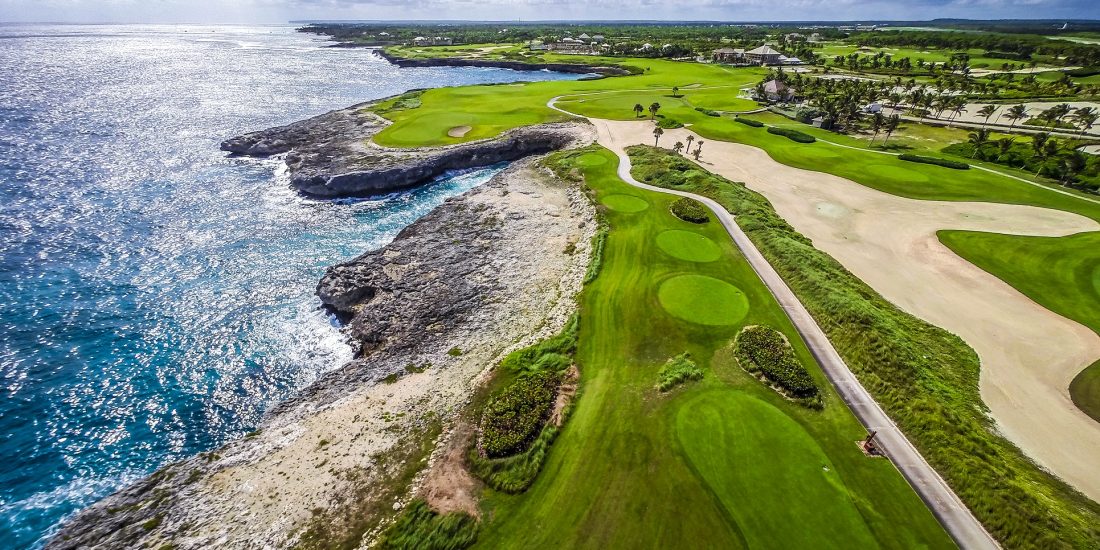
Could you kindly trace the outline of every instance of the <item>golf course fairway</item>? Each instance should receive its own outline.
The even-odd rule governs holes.
[[[603,148],[557,153],[547,162],[561,173],[579,170],[598,204],[608,196],[629,195],[654,205],[640,212],[604,211],[609,228],[599,276],[585,288],[579,301],[580,331],[576,359],[583,383],[573,413],[552,447],[542,472],[527,492],[513,496],[486,489],[482,496],[483,523],[477,542],[478,547],[581,548],[679,547],[689,540],[693,548],[950,548],[955,546],[926,507],[888,460],[866,457],[855,443],[867,434],[830,387],[787,318],[718,223],[696,225],[678,219],[668,211],[674,197],[633,188],[616,177],[617,157]],[[771,326],[788,336],[800,361],[807,366],[824,393],[824,410],[807,409],[779,395],[736,365],[730,343],[741,328],[749,324]],[[702,324],[667,313],[661,304],[661,289],[677,279],[695,289],[737,289],[729,303],[708,303],[710,309],[724,314],[723,324]],[[658,245],[659,236],[669,231],[693,233],[713,242],[721,258],[703,263],[677,258]],[[670,358],[686,351],[706,374],[662,394],[656,388],[658,370]]]

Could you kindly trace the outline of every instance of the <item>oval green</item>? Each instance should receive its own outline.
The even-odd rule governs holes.
[[[649,203],[643,199],[635,196],[622,194],[614,194],[604,197],[601,201],[602,204],[614,211],[629,213],[639,212],[648,208]]]
[[[599,166],[607,163],[607,159],[603,155],[591,153],[580,156],[576,160],[576,164],[587,167]]]
[[[667,313],[677,318],[702,325],[717,326],[734,325],[746,316],[749,308],[747,297],[740,289],[733,285],[718,279],[706,276],[692,274],[673,277],[663,282],[658,290],[658,300]]]
[[[721,257],[721,249],[717,243],[705,236],[691,231],[679,230],[668,230],[659,234],[656,239],[658,247],[668,254],[678,259],[701,263],[715,261]]]

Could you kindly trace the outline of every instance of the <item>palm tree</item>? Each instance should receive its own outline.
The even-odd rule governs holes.
[[[1059,163],[1059,169],[1063,186],[1067,186],[1073,181],[1077,174],[1081,172],[1086,166],[1086,160],[1083,154],[1077,151],[1074,151]]]
[[[691,145],[694,139],[695,139],[693,135],[688,135],[686,139],[687,143],[686,145],[686,149],[689,153],[691,149]]]
[[[701,147],[704,142],[703,140],[699,140],[697,144],[696,148],[693,153],[693,156],[696,161],[698,161],[701,153]]]
[[[661,106],[658,102],[653,102],[649,107],[649,111],[651,115],[651,119],[654,119]]]
[[[684,149],[684,143],[680,141],[676,141],[673,147],[673,151],[678,154]]]
[[[1057,146],[1055,141],[1051,139],[1049,134],[1044,132],[1040,132],[1033,135],[1032,147],[1034,152],[1034,157],[1039,159],[1038,163],[1039,167],[1036,173],[1036,177],[1042,172],[1045,162],[1049,156],[1050,148],[1048,145],[1054,143],[1054,149],[1056,152]]]
[[[982,151],[982,146],[988,142],[989,130],[985,128],[981,128],[969,134],[969,143],[973,144],[974,150],[971,158],[975,158],[975,156],[980,159],[984,160],[984,154]]]
[[[673,97],[679,97],[679,89],[677,86],[673,86],[672,89],[672,93]]]
[[[633,111],[635,112],[636,117],[641,117],[645,109],[639,102],[638,104],[637,104],[633,107]]]
[[[885,136],[882,144],[883,148],[892,134],[898,127],[900,123],[900,116],[897,114],[892,114],[886,121],[884,129],[885,131]]]
[[[663,135],[664,131],[660,126],[655,126],[653,130],[653,134],[655,137],[655,147],[657,146],[660,138]]]
[[[1015,139],[1015,138],[1010,137],[998,139],[997,145],[998,143],[999,153],[998,160],[1000,160],[1010,151]]]
[[[1091,129],[1093,125],[1100,117],[1100,113],[1097,112],[1095,108],[1089,107],[1085,107],[1076,110],[1072,117],[1080,127],[1080,134],[1083,135],[1087,130]]]
[[[997,108],[994,104],[990,104],[985,106],[978,110],[976,114],[984,117],[983,124],[983,129],[988,122],[988,120],[996,112]]]
[[[962,113],[966,111],[966,100],[961,96],[957,96],[949,101],[949,108],[951,109],[952,113],[949,119],[948,127],[951,127],[955,118]]]
[[[1012,129],[1017,121],[1026,117],[1027,115],[1027,110],[1024,104],[1019,104],[1009,108],[1005,113],[1004,116],[1012,121],[1010,125],[1010,130]]]
[[[872,118],[871,125],[871,129],[873,132],[873,136],[871,142],[872,145],[883,127],[885,122],[885,118],[881,112],[875,112]]]

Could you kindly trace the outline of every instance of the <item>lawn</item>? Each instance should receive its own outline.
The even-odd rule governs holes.
[[[1064,237],[1034,237],[963,231],[941,231],[938,238],[957,254],[1004,281],[1049,310],[1076,321],[1100,333],[1100,233],[1085,233]],[[1087,414],[1100,421],[1100,361],[1078,375],[1071,386],[1071,395],[1075,403]]]
[[[814,50],[820,56],[824,56],[831,62],[832,58],[838,55],[846,56],[854,52],[867,56],[872,56],[880,51],[891,56],[894,61],[908,56],[915,67],[919,59],[929,62],[946,62],[950,60],[952,54],[965,52],[970,55],[969,63],[971,67],[976,68],[1000,69],[1003,64],[1017,65],[1024,62],[1007,59],[985,57],[985,50],[979,49],[960,50],[931,48],[927,49],[921,49],[900,47],[896,48],[892,47],[872,48],[861,49],[855,45],[846,45],[835,44],[827,45],[820,50]]]
[[[1020,450],[998,435],[981,402],[978,386],[979,358],[962,340],[897,308],[786,224],[762,196],[742,186],[709,173],[689,161],[666,150],[643,146],[629,148],[636,178],[655,185],[689,191],[712,198],[736,215],[736,220],[819,323],[849,367],[925,457],[1005,548],[1096,548],[1100,542],[1100,504],[1091,501],[1033,464]]]
[[[488,490],[483,495],[483,526],[477,543],[481,548],[538,547],[849,548],[944,548],[954,546],[924,505],[888,460],[866,458],[854,443],[866,433],[829,386],[781,309],[717,223],[694,224],[677,219],[668,210],[674,197],[632,188],[616,177],[617,157],[602,148],[558,155],[562,164],[582,171],[598,202],[616,205],[637,201],[628,209],[608,208],[605,213],[610,229],[599,277],[587,286],[580,300],[580,335],[577,354],[583,384],[574,412],[555,443],[540,476],[526,493],[514,497]],[[791,340],[798,357],[824,389],[826,408],[817,412],[788,401],[738,367],[729,345],[742,326],[762,324],[777,328]],[[662,394],[655,388],[660,368],[670,358],[687,351],[706,375]]]

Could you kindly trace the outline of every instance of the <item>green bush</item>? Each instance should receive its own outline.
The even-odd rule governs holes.
[[[675,119],[669,118],[663,118],[657,122],[657,126],[663,129],[675,129],[684,127],[683,123]]]
[[[574,314],[565,325],[559,334],[522,349],[514,351],[506,356],[501,362],[501,367],[511,372],[533,372],[541,370],[548,370],[561,371],[568,367],[576,347],[579,318]]]
[[[933,157],[929,157],[910,154],[900,154],[897,159],[904,161],[928,164],[959,170],[965,170],[970,168],[969,164],[963,162],[955,161]]]
[[[471,515],[461,512],[453,512],[446,514],[440,514],[431,509],[423,500],[416,499],[403,510],[394,523],[381,534],[379,546],[384,549],[417,550],[461,550],[472,546],[476,540],[479,527],[477,520]]]
[[[695,107],[695,110],[707,116],[714,117],[720,117],[721,113],[713,110],[701,107]]]
[[[560,430],[553,423],[547,422],[526,451],[512,456],[497,458],[482,457],[476,448],[470,451],[468,461],[472,473],[492,488],[510,494],[518,494],[529,488],[536,478],[554,441]],[[564,421],[570,411],[571,406],[562,412]]]
[[[658,372],[658,382],[657,386],[660,392],[665,392],[676,386],[691,380],[699,380],[703,378],[704,374],[702,370],[690,359],[690,355],[686,352],[668,360]]]
[[[734,121],[753,127],[763,127],[764,123],[753,119],[749,119],[741,117],[735,117]]]
[[[558,372],[535,372],[523,374],[502,391],[491,399],[485,408],[481,423],[481,448],[488,457],[500,457],[512,455],[526,450],[546,421],[552,408],[560,378]]]
[[[735,354],[742,367],[751,372],[761,374],[770,382],[792,397],[797,398],[814,398],[819,396],[819,388],[809,372],[796,357],[789,343],[781,333],[769,327],[759,326],[753,326],[744,328],[736,339]]]
[[[710,219],[708,211],[705,205],[696,200],[686,197],[681,197],[673,202],[670,207],[670,210],[674,215],[682,220],[698,224],[707,223]]]
[[[816,138],[808,134],[795,130],[783,128],[772,127],[768,127],[767,132],[773,134],[783,136],[800,143],[812,143],[816,141]]]
[[[796,231],[777,214],[765,198],[742,185],[708,173],[684,181],[682,173],[699,167],[681,155],[651,147],[628,147],[635,179],[658,186],[683,188],[714,199],[735,215],[737,222],[814,316],[851,370],[930,463],[1005,548],[1100,548],[1100,506],[1041,468],[997,432],[979,395],[979,358],[960,338],[899,309]]]

